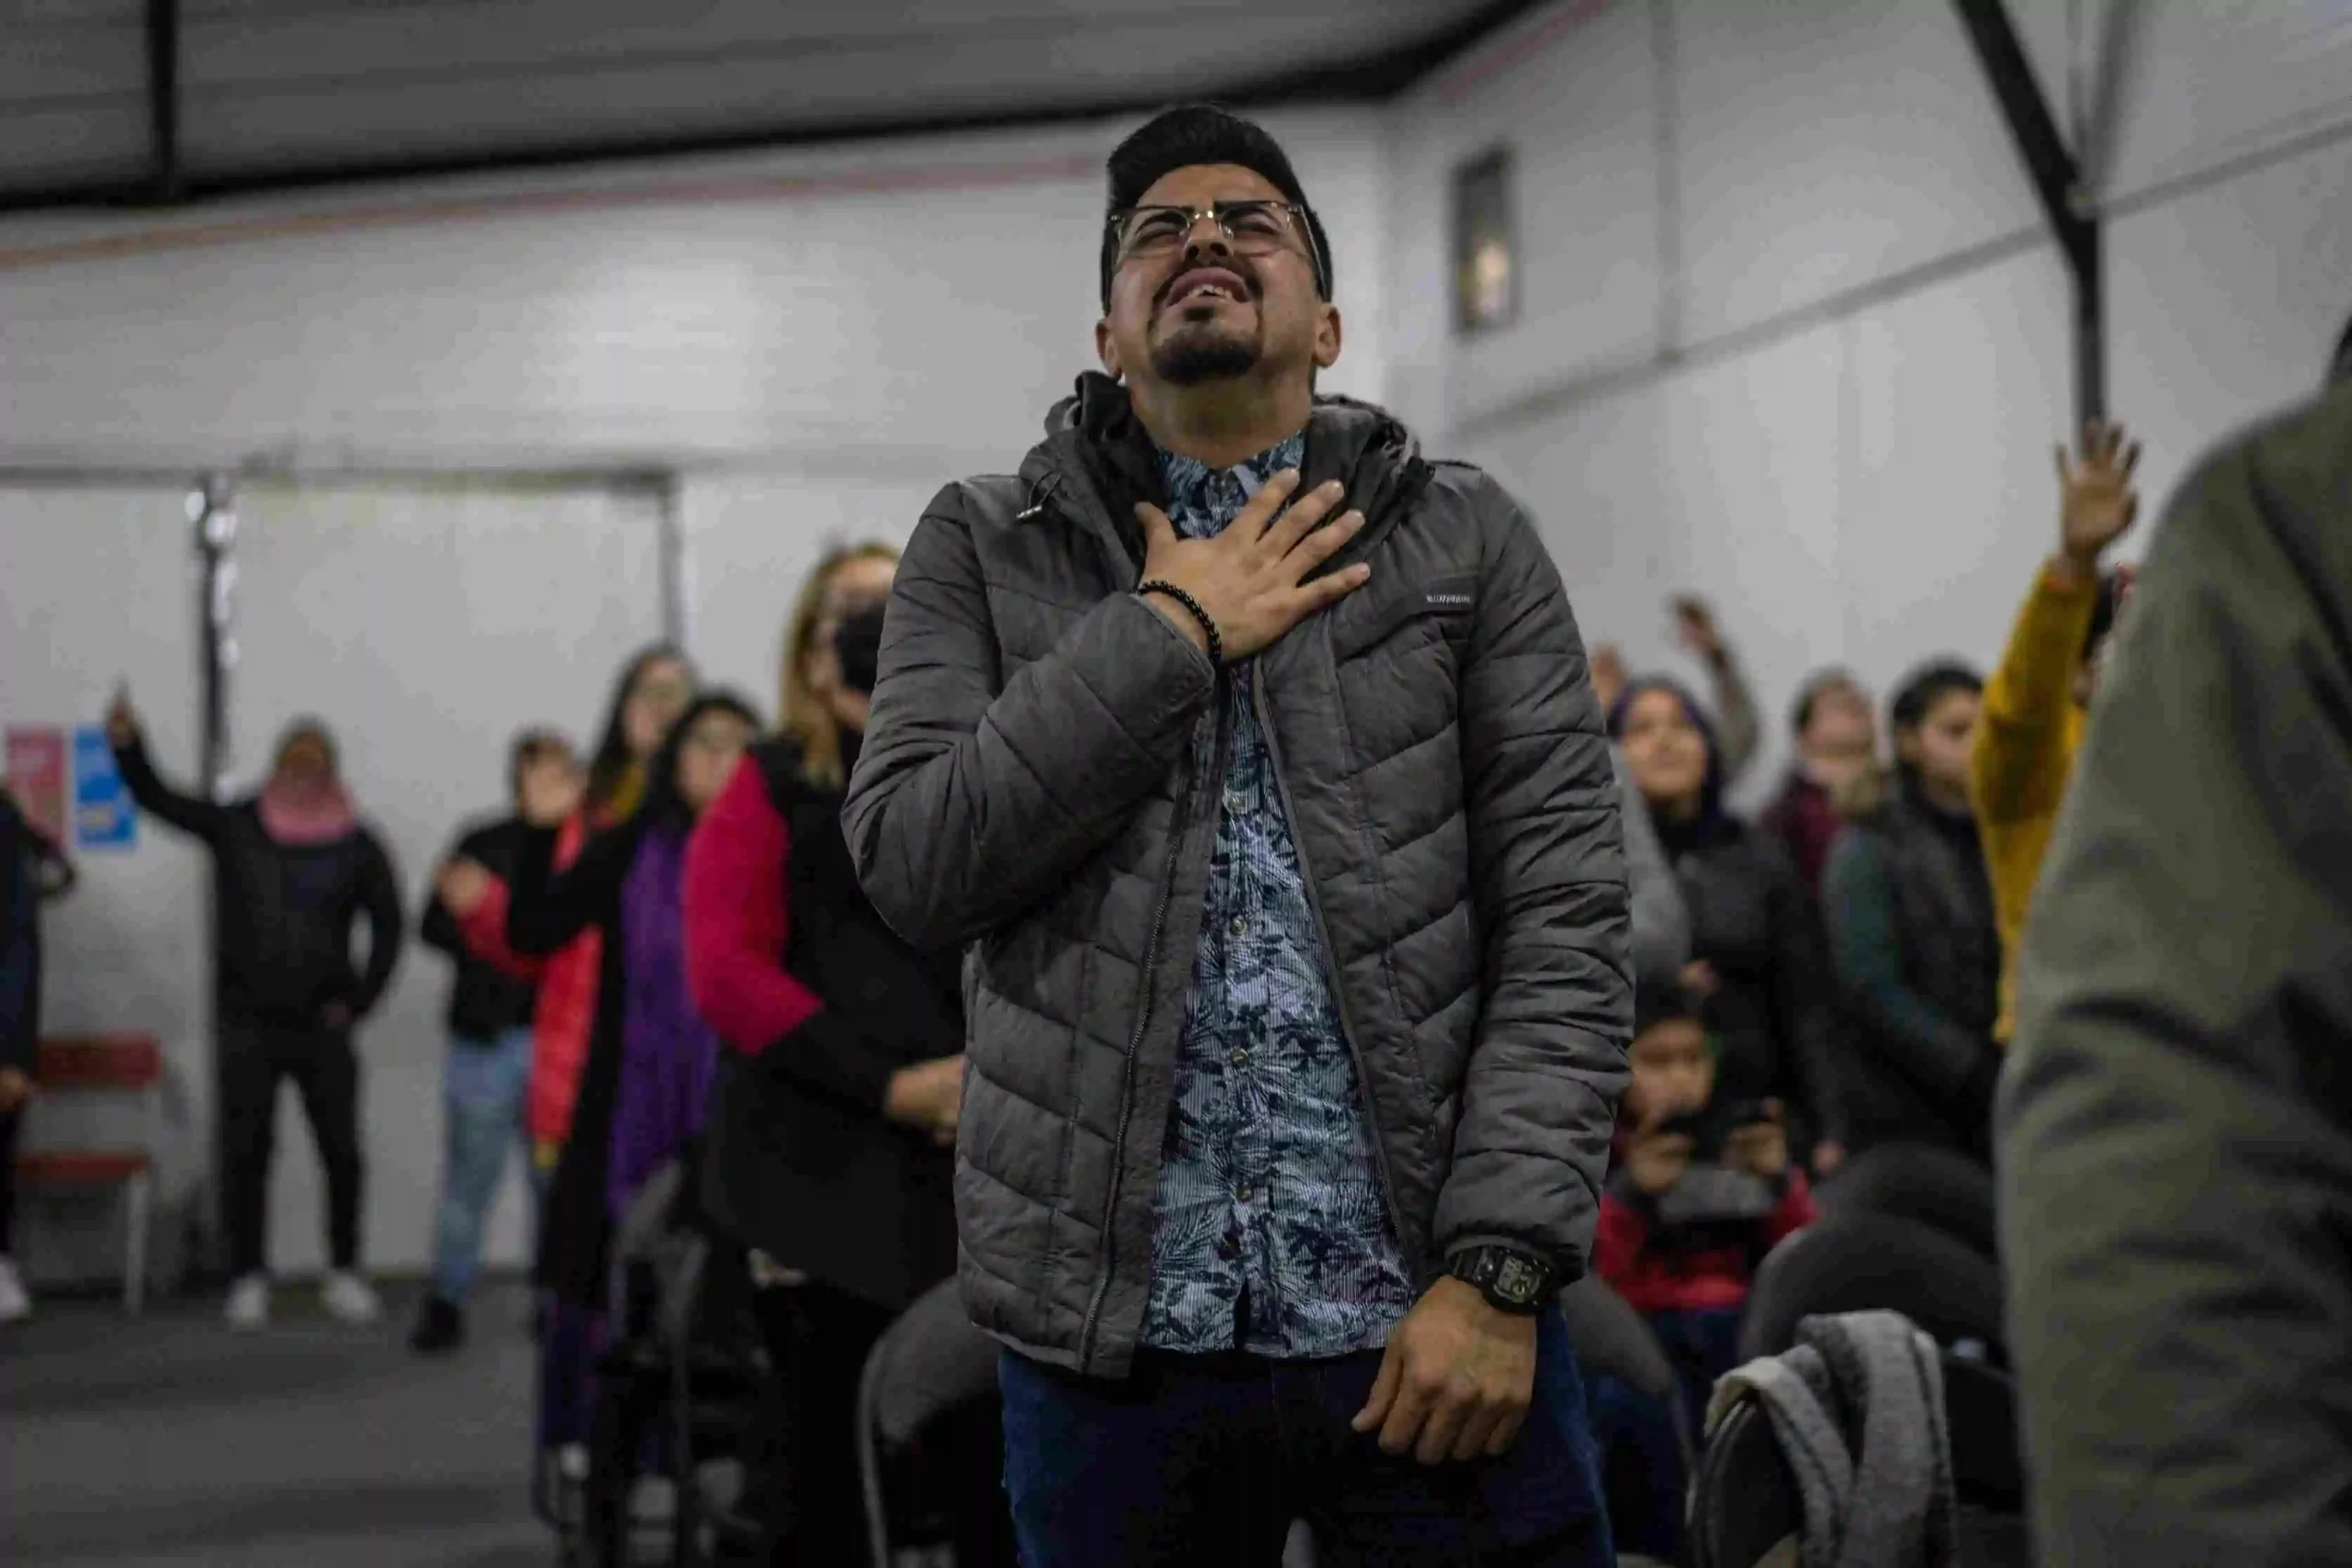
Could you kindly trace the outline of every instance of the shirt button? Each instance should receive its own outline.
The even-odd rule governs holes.
[[[1229,1060],[1232,1066],[1239,1067],[1247,1065],[1250,1056],[1246,1049],[1236,1047],[1230,1052]]]
[[[1238,789],[1227,791],[1224,800],[1226,811],[1230,814],[1243,814],[1248,811],[1250,804],[1248,795]]]
[[[1245,1204],[1249,1203],[1254,1197],[1254,1189],[1246,1183],[1236,1186],[1235,1196],[1237,1201]]]
[[[1236,915],[1229,923],[1228,930],[1231,935],[1237,937],[1246,936],[1250,929],[1248,919],[1245,916]]]

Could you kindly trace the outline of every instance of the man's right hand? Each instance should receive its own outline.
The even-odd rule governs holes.
[[[1284,506],[1301,483],[1297,470],[1285,470],[1267,481],[1228,525],[1212,539],[1182,538],[1164,512],[1148,503],[1136,507],[1148,544],[1143,578],[1162,580],[1189,592],[1216,626],[1227,660],[1247,659],[1270,645],[1305,618],[1355,591],[1369,579],[1369,567],[1361,563],[1309,582],[1303,581],[1352,540],[1364,524],[1361,513],[1350,512],[1327,527],[1317,526],[1344,498],[1344,486],[1334,480]],[[1155,594],[1154,606],[1204,652],[1208,639],[1188,609],[1179,602]]]
[[[127,750],[139,741],[141,733],[140,720],[128,694],[128,691],[119,691],[110,703],[105,717],[105,729],[109,745],[117,750]]]
[[[2062,484],[2061,557],[2082,576],[2097,577],[2104,552],[2131,527],[2136,517],[2138,498],[2132,480],[2141,453],[2137,444],[2128,444],[2122,426],[2100,421],[2086,429],[2078,454],[2071,462],[2063,446],[2055,454]]]
[[[887,1089],[883,1110],[887,1118],[906,1126],[930,1132],[935,1144],[951,1147],[958,1126],[965,1060],[959,1054],[921,1063],[895,1071]]]
[[[461,858],[446,864],[436,877],[436,896],[452,915],[460,919],[469,919],[489,897],[495,878],[483,865],[469,859]]]

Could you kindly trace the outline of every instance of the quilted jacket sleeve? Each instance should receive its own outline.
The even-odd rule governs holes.
[[[2212,460],[2185,484],[2155,538],[2113,652],[2022,946],[2018,1025],[1998,1104],[2002,1240],[2040,1562],[2049,1565],[2317,1564],[2352,1562],[2352,1382],[2343,1375],[2352,1317],[2346,1218],[2352,1206],[2352,702],[2351,391],[2331,401]]]
[[[1487,1243],[1541,1250],[1571,1280],[1586,1270],[1620,1094],[1632,1018],[1628,903],[1618,784],[1576,623],[1556,569],[1523,513],[1488,481],[1476,493],[1484,556],[1475,626],[1460,678],[1461,744],[1473,882],[1485,943],[1485,991],[1448,1177],[1441,1192],[1433,1240],[1442,1256]]]
[[[871,721],[844,806],[843,825],[863,886],[877,909],[908,942],[933,951],[966,943],[1035,904],[1113,837],[1182,755],[1198,714],[1215,691],[1216,673],[1208,660],[1143,599],[1124,592],[1102,600],[1069,625],[1044,654],[1005,677],[996,617],[1052,614],[1028,597],[991,598],[964,507],[969,491],[950,486],[921,522],[899,565],[888,612]]]

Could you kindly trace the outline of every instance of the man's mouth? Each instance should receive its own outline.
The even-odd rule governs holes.
[[[1246,302],[1250,297],[1247,286],[1238,276],[1222,269],[1199,269],[1181,276],[1170,289],[1166,308],[1172,309],[1213,299],[1220,299],[1234,303]]]

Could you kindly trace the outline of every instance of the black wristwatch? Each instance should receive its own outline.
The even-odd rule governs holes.
[[[1477,1288],[1490,1305],[1502,1312],[1519,1315],[1536,1315],[1547,1307],[1558,1292],[1556,1271],[1550,1264],[1532,1253],[1508,1247],[1487,1246],[1470,1248],[1453,1256],[1449,1262],[1448,1274]]]

